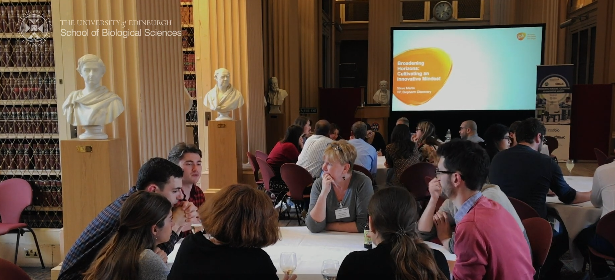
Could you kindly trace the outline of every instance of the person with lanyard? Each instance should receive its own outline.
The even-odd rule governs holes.
[[[362,173],[352,170],[357,154],[356,149],[345,140],[330,143],[326,148],[324,154],[323,175],[314,181],[311,192],[309,209],[306,219],[306,226],[310,231],[315,233],[325,231],[362,232],[367,224],[367,207],[373,192],[372,181]]]

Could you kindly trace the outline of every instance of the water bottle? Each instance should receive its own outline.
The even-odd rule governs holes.
[[[448,129],[445,137],[445,142],[447,142],[451,141],[451,134],[450,129]]]
[[[364,232],[364,248],[367,249],[371,249],[372,247],[372,241],[368,234],[370,233],[369,223],[365,225]]]

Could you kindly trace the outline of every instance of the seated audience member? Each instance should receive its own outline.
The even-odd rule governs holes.
[[[444,239],[454,238],[454,250],[457,257],[453,272],[453,279],[484,279],[488,280],[533,279],[535,272],[532,265],[531,253],[521,229],[511,214],[498,203],[484,196],[480,190],[486,180],[489,168],[489,159],[486,151],[477,144],[466,140],[453,140],[440,146],[437,152],[440,157],[436,172],[436,176],[440,183],[442,191],[442,195],[450,200],[458,210],[454,217],[456,228],[454,237],[447,236],[451,233],[449,218],[447,214],[439,212],[434,217],[434,222],[437,228],[438,236]]]
[[[119,280],[125,279],[152,280],[166,280],[169,272],[169,268],[164,260],[154,252],[156,245],[167,242],[170,238],[173,225],[172,216],[172,205],[164,196],[154,193],[143,191],[138,191],[126,200],[120,211],[118,230],[111,239],[101,250],[97,258],[85,274],[84,280],[114,279]]]
[[[478,136],[477,131],[477,125],[474,121],[470,120],[465,120],[460,126],[460,130],[459,132],[462,140],[468,140],[475,143],[480,143],[485,141],[482,138]]]
[[[597,279],[615,279],[615,272],[612,272],[604,259],[589,253],[589,245],[600,253],[608,256],[615,257],[615,250],[614,245],[609,243],[604,236],[596,235],[596,230],[597,222],[582,230],[578,235],[574,241],[577,246],[586,260],[591,259],[592,269]],[[591,202],[595,207],[602,208],[602,217],[615,210],[612,206],[615,206],[615,161],[598,167],[594,173],[591,197]]]
[[[414,142],[412,142],[409,127],[403,124],[397,124],[393,130],[391,136],[391,144],[387,145],[385,155],[386,160],[384,165],[388,168],[391,169],[393,174],[387,176],[387,185],[392,186],[397,186],[401,185],[400,178],[405,170],[412,165],[420,162],[420,154]]]
[[[353,134],[354,138],[347,141],[356,149],[357,155],[356,159],[354,162],[355,165],[359,165],[366,168],[371,173],[373,178],[377,177],[376,176],[377,170],[377,159],[378,155],[374,147],[365,141],[367,134],[367,127],[365,123],[358,121],[353,124],[351,129]]]
[[[303,128],[303,132],[301,136],[301,143],[304,145],[306,141],[311,135],[311,120],[308,118],[304,116],[301,116],[297,117],[293,125],[297,125]]]
[[[203,192],[197,184],[201,177],[202,169],[202,152],[195,144],[188,144],[181,142],[174,146],[170,151],[167,159],[181,167],[183,170],[182,186],[181,190],[184,197],[182,200],[192,202],[198,209],[205,201],[205,197]]]
[[[300,152],[301,151],[300,138],[302,134],[302,128],[296,125],[292,125],[287,128],[284,138],[276,144],[269,154],[267,159],[267,163],[271,166],[276,176],[280,176],[280,169],[283,164],[288,163],[296,163]]]
[[[491,159],[500,151],[508,149],[510,146],[510,142],[509,129],[505,126],[501,124],[493,124],[486,129],[484,136],[484,142],[480,144],[482,144]]]
[[[518,143],[516,140],[516,132],[519,126],[522,122],[520,121],[516,121],[512,123],[509,128],[509,134],[511,142],[510,144],[510,148],[511,148],[517,145]]]
[[[177,255],[167,280],[202,279],[278,279],[275,267],[270,257],[262,248],[275,244],[281,238],[278,226],[278,213],[265,193],[247,185],[237,184],[224,188],[199,210],[205,234],[201,232],[191,235],[184,239],[178,251]]]
[[[418,223],[418,229],[423,240],[430,240],[436,237],[442,238],[440,240],[444,247],[450,252],[454,254],[454,240],[450,232],[437,232],[433,222],[436,211],[436,206],[439,198],[442,194],[442,188],[439,178],[434,178],[429,184],[429,190],[431,197]],[[529,242],[523,224],[514,207],[506,195],[500,189],[497,185],[489,184],[483,184],[481,191],[483,196],[498,203],[507,211],[511,214],[523,232],[529,246]],[[450,199],[446,199],[438,210],[439,215],[448,215],[448,220],[450,224],[450,228],[454,228],[455,224],[454,218],[458,210]],[[440,237],[438,233],[442,234]]]
[[[437,165],[438,161],[436,150],[440,144],[435,134],[435,127],[432,122],[427,121],[423,121],[417,124],[416,131],[412,139],[416,144],[417,148],[421,155],[420,158],[421,162],[428,162]]]
[[[373,194],[373,189],[371,180],[361,172],[353,171],[353,167],[356,157],[356,151],[354,147],[344,140],[331,143],[324,152],[324,163],[322,167],[323,173],[322,177],[315,180],[312,186],[308,214],[306,218],[306,226],[312,232],[332,231],[351,232],[362,232],[367,222],[367,207],[369,200]]]
[[[335,123],[331,123],[331,124],[329,135],[329,139],[330,137],[333,141],[337,141],[341,140],[341,138],[339,134],[340,132],[338,127]]]
[[[323,155],[326,147],[333,141],[328,136],[330,125],[327,120],[319,120],[315,126],[315,135],[312,136],[305,142],[302,150],[298,157],[297,164],[298,165],[304,168],[310,173],[313,178],[317,178],[321,175],[323,163]]]
[[[365,138],[366,142],[373,146],[377,152],[377,156],[382,156],[383,151],[386,149],[386,142],[384,141],[384,137],[378,132],[377,131],[373,131],[372,126],[365,122],[365,124],[367,128],[367,133]]]
[[[402,124],[408,126],[409,128],[410,124],[408,118],[404,117],[399,118],[396,122],[396,125]]]
[[[120,209],[129,196],[141,190],[158,193],[166,197],[174,207],[173,224],[171,236],[168,242],[157,245],[162,251],[156,249],[156,253],[163,255],[171,253],[179,238],[180,233],[191,228],[191,224],[198,221],[197,209],[192,203],[180,200],[184,197],[181,191],[183,172],[179,166],[163,158],[151,158],[140,168],[136,184],[125,194],[121,196],[104,209],[98,215],[86,228],[70,249],[63,262],[58,280],[71,279],[83,279],[83,274],[92,263],[101,249],[119,228]]]
[[[543,144],[546,129],[542,122],[535,118],[528,118],[521,123],[516,132],[515,137],[519,144],[514,147],[500,152],[494,157],[489,170],[489,179],[491,183],[498,185],[507,196],[521,200],[536,210],[540,217],[548,220],[559,227],[553,230],[553,240],[545,263],[540,271],[542,279],[558,279],[562,264],[558,258],[568,250],[569,244],[568,235],[564,225],[556,211],[548,210],[546,203],[546,196],[550,188],[563,203],[570,204],[582,203],[590,200],[590,192],[577,192],[566,183],[561,170],[557,163],[548,156],[538,152]],[[560,221],[555,224],[555,220]]]
[[[337,276],[338,280],[351,279],[385,279],[447,280],[450,274],[447,261],[442,252],[431,249],[421,239],[416,228],[417,216],[417,204],[414,198],[405,188],[391,187],[379,190],[373,196],[368,205],[370,235],[372,242],[378,247],[364,251],[356,251],[347,255],[340,266]]]

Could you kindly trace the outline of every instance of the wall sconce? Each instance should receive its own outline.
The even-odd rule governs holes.
[[[573,17],[561,23],[560,24],[560,29],[566,28],[567,27],[571,25],[578,20],[579,21],[583,21],[588,19],[590,17],[586,14],[582,15],[581,15]]]

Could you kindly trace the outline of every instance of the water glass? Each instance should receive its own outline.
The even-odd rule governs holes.
[[[282,252],[280,256],[280,267],[282,271],[283,271],[285,275],[291,275],[294,271],[295,270],[297,265],[296,254],[293,252]]]
[[[321,272],[324,280],[336,280],[337,275],[339,268],[340,263],[336,260],[324,260],[322,266]]]

